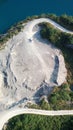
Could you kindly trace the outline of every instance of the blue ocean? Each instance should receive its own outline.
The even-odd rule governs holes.
[[[64,14],[73,15],[73,0],[0,0],[0,33],[2,33],[6,32],[7,29],[11,27],[10,26],[21,20],[25,19],[27,16],[38,15],[44,13],[54,13],[58,15]]]

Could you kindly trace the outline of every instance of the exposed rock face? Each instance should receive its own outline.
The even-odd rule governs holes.
[[[2,87],[4,87],[4,80],[3,73],[0,72],[0,97],[3,97]]]
[[[18,101],[20,102],[24,101],[25,96],[26,97],[30,99],[35,95],[40,88],[40,86],[43,82],[44,81],[49,85],[47,86],[61,85],[65,80],[66,82],[67,71],[65,67],[64,59],[62,55],[60,50],[57,49],[52,45],[45,40],[42,40],[39,33],[40,32],[40,28],[38,28],[35,26],[39,23],[46,21],[46,19],[39,19],[28,22],[23,31],[24,32],[21,32],[16,36],[9,40],[4,50],[0,51],[0,90],[2,94],[2,90],[3,92],[3,97],[4,98],[0,98],[0,104],[7,105],[5,106],[10,106],[12,103],[17,102],[18,105]],[[49,22],[48,20],[47,22]],[[0,96],[1,97],[1,95]]]

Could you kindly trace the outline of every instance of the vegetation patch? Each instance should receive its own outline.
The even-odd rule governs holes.
[[[73,94],[72,88],[70,91],[70,87],[71,89],[73,86],[73,50],[72,48],[68,48],[67,44],[68,45],[72,45],[71,44],[73,45],[73,35],[64,33],[59,30],[55,28],[50,24],[46,23],[42,23],[41,25],[40,23],[41,29],[40,33],[42,37],[42,38],[46,39],[56,46],[57,48],[61,49],[62,52],[65,60],[67,71],[67,82],[68,83],[64,84],[58,88],[53,88],[55,89],[55,93],[53,89],[53,91],[49,98],[49,101],[52,109],[57,109],[55,110],[62,109],[71,109],[73,108],[72,101],[72,92]],[[69,88],[67,89],[69,90],[65,90],[65,87]]]
[[[34,130],[72,130],[73,128],[73,116],[53,116],[55,117],[49,116],[45,116],[35,115],[37,116],[33,115],[31,115],[25,114],[27,115],[23,115],[17,116],[9,120],[9,122],[8,122],[6,130],[31,130],[29,129]]]
[[[69,47],[67,46],[72,44],[73,46],[73,35],[64,33],[59,30],[55,28],[50,24],[46,23],[43,23],[39,25],[42,27],[42,28],[40,32],[40,33],[42,37],[43,38],[48,40],[52,43],[57,47],[60,49],[61,49],[62,52],[65,60],[67,70],[68,70],[67,82],[70,84],[73,84],[73,49],[71,48],[67,48]]]
[[[68,84],[64,84],[59,87],[54,87],[54,88],[50,96],[48,97],[49,103],[52,109],[57,110],[64,110],[68,109],[70,109],[68,110],[73,109],[73,101],[72,103],[73,99],[73,93],[70,89],[69,85]]]

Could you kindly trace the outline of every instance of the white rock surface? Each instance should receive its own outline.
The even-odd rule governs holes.
[[[1,109],[6,108],[12,105],[12,103],[16,103],[19,101],[20,101],[26,97],[30,99],[33,97],[40,88],[40,87],[44,80],[48,85],[49,86],[60,85],[64,82],[66,81],[67,71],[65,67],[64,59],[62,55],[60,50],[59,50],[49,43],[48,42],[47,40],[43,40],[40,36],[40,28],[36,26],[38,24],[42,22],[50,22],[49,19],[40,18],[42,19],[37,19],[27,23],[24,28],[22,33],[21,31],[17,36],[15,36],[7,42],[6,46],[4,50],[0,51],[0,81],[0,103]],[[53,26],[57,26],[56,24]],[[59,27],[58,27],[59,29],[61,28]],[[3,92],[3,95],[1,95],[2,94]]]

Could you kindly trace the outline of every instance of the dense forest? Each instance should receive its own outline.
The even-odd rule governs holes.
[[[29,129],[34,130],[73,130],[73,116],[57,116],[59,117],[55,116],[54,117],[50,116],[47,116],[33,115],[19,115],[21,116],[17,116],[9,120],[9,122],[7,126],[6,130],[31,130]]]

